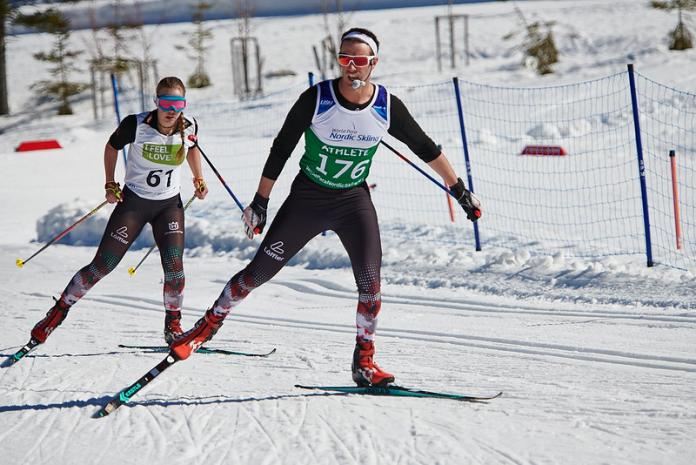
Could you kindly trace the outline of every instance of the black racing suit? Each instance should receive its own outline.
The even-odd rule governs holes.
[[[71,306],[87,293],[101,279],[115,269],[133,242],[147,223],[151,225],[155,241],[158,247],[164,274],[163,298],[166,311],[177,312],[181,309],[185,279],[183,267],[183,255],[185,234],[184,211],[179,194],[165,200],[153,200],[142,198],[126,187],[123,191],[123,201],[118,203],[111,215],[100,243],[93,260],[75,274],[63,292],[60,299],[65,304]],[[137,121],[135,115],[128,115],[109,138],[109,145],[118,150],[135,141]],[[156,119],[154,111],[142,124],[149,124],[156,129]]]
[[[310,240],[323,231],[332,230],[337,234],[349,256],[359,294],[359,299],[356,320],[358,340],[372,340],[381,305],[380,276],[382,254],[377,215],[366,183],[347,189],[331,189],[318,185],[300,171],[293,183],[290,193],[272,222],[253,260],[227,283],[212,309],[214,314],[224,317],[252,290],[269,280]],[[291,109],[278,135],[275,139],[263,171],[263,176],[273,180],[277,178],[305,130],[311,125],[317,101],[317,85],[303,93]],[[425,162],[430,162],[439,156],[440,150],[418,125],[400,100],[391,94],[389,134],[402,141]],[[361,110],[371,103],[356,105],[349,102],[340,94],[337,79],[332,84],[339,104],[348,109]]]

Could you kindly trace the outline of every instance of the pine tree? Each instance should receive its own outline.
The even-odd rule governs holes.
[[[82,52],[69,49],[70,31],[69,22],[59,10],[53,8],[29,15],[18,15],[14,22],[18,24],[52,34],[54,38],[53,49],[49,52],[39,52],[34,54],[35,59],[54,65],[50,69],[52,75],[58,78],[54,80],[46,80],[35,83],[32,87],[36,88],[41,94],[56,98],[60,103],[58,114],[64,115],[73,113],[69,102],[70,97],[79,93],[87,87],[85,84],[70,81],[70,71],[75,69],[73,64],[76,57]]]
[[[211,82],[209,77],[205,70],[205,62],[206,54],[209,48],[206,44],[208,40],[212,38],[212,33],[210,28],[206,28],[204,24],[204,12],[209,9],[212,5],[201,0],[194,6],[194,12],[192,16],[192,21],[195,25],[195,30],[188,43],[192,54],[190,57],[197,61],[195,72],[188,78],[187,85],[193,88],[201,88],[209,86]]]
[[[544,22],[536,21],[531,23],[527,22],[526,18],[517,4],[514,4],[514,9],[523,24],[526,34],[523,40],[522,47],[525,55],[524,64],[535,68],[538,74],[542,75],[554,72],[550,65],[557,63],[559,54],[554,41],[553,34],[551,29],[555,22]],[[513,37],[516,33],[511,33],[505,36],[506,39]]]
[[[682,20],[682,12],[686,10],[696,10],[696,0],[671,0],[667,1],[651,0],[651,7],[670,11],[676,9],[678,12],[678,23],[675,29],[669,33],[670,42],[669,47],[670,50],[684,50],[693,48],[693,40],[692,35]]]

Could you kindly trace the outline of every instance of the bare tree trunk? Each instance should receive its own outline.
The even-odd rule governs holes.
[[[9,114],[6,67],[6,29],[5,24],[7,17],[4,11],[0,20],[0,115],[5,115]],[[0,8],[4,10],[6,6],[2,5]]]

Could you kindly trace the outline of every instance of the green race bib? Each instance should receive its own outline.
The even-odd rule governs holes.
[[[323,143],[314,133],[311,129],[306,129],[305,134],[305,152],[300,162],[301,169],[304,174],[321,186],[333,189],[344,189],[359,185],[367,178],[373,157],[376,152],[378,145],[365,148],[356,148],[331,145]]]

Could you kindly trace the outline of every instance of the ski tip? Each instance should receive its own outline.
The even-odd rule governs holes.
[[[105,405],[92,415],[92,418],[101,418],[107,416],[115,410],[122,405],[122,402],[118,402],[118,396],[116,399],[112,399]]]
[[[7,368],[12,366],[13,364],[14,366],[15,361],[14,357],[10,356],[11,357],[7,357],[1,364],[0,362],[0,368]]]
[[[25,262],[21,259],[17,258],[19,259],[16,259],[16,265],[18,268],[22,268],[23,267]]]
[[[136,273],[136,269],[132,267],[128,268],[128,273],[131,277],[132,276]]]

